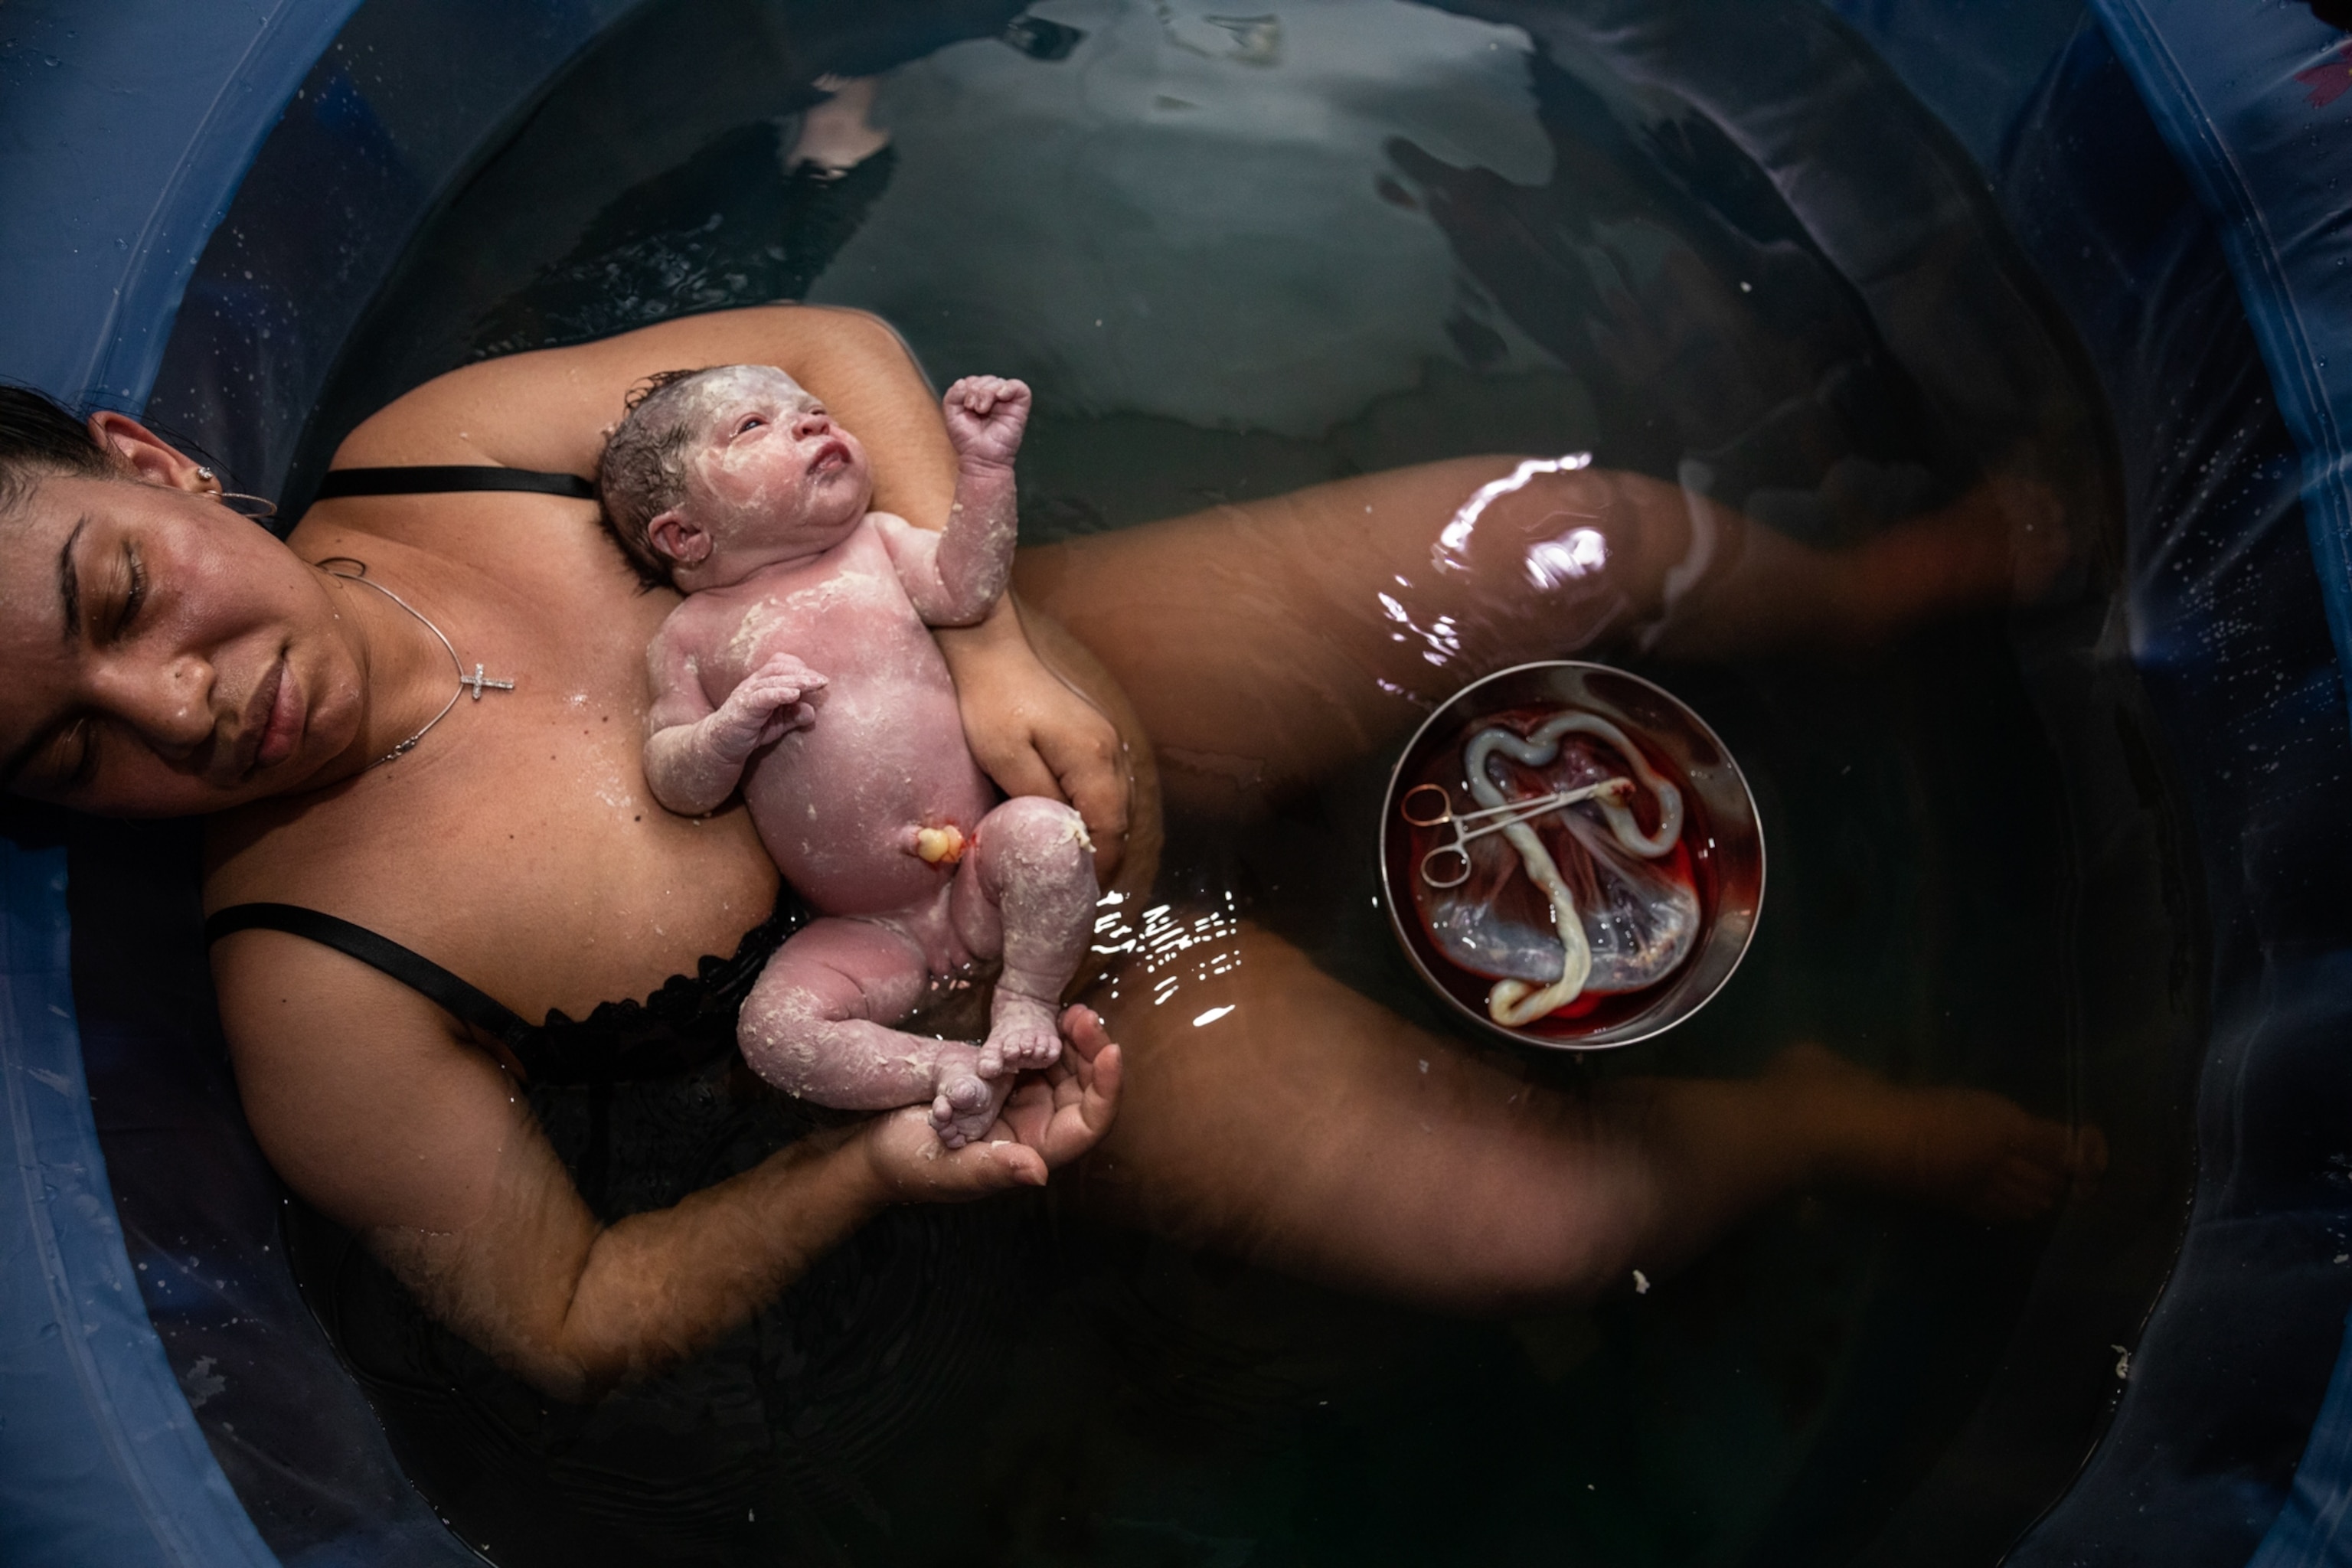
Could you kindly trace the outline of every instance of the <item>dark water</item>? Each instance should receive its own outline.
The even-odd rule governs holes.
[[[1042,1203],[982,1221],[1027,1273],[1019,1299],[957,1302],[919,1347],[955,1361],[944,1394],[811,1489],[778,1464],[757,1495],[662,1481],[666,1432],[728,1444],[734,1475],[793,1448],[793,1411],[728,1406],[691,1368],[585,1429],[514,1418],[496,1457],[433,1452],[430,1423],[394,1431],[426,1495],[499,1562],[1538,1563],[1661,1564],[1990,1562],[2063,1488],[2107,1414],[2113,1342],[2127,1342],[2168,1259],[2187,1166],[2177,1078],[2200,1035],[2192,882],[2172,852],[2171,798],[2108,610],[2105,412],[2053,314],[1948,141],[1862,47],[1807,5],[1752,8],[1782,46],[1842,65],[1841,99],[1817,104],[1671,30],[1637,73],[1571,7],[1292,4],[1244,19],[1190,5],[1059,4],[1048,24],[998,4],[868,7],[678,0],[641,12],[579,63],[426,229],[353,342],[313,425],[296,489],[353,421],[411,385],[469,359],[597,336],[683,312],[792,297],[876,309],[898,323],[936,381],[982,369],[1029,378],[1040,407],[1022,459],[1024,538],[1046,542],[1420,460],[1475,453],[1593,451],[1601,464],[1684,481],[1810,542],[1841,545],[1963,491],[1994,460],[2035,470],[2066,497],[2086,561],[2034,609],[1941,623],[1863,656],[1666,666],[1606,648],[1696,706],[1733,750],[1758,795],[1773,863],[1764,921],[1739,976],[1693,1024],[1601,1062],[1516,1059],[1528,1076],[1741,1074],[1808,1037],[1904,1080],[1972,1083],[2106,1130],[2116,1165],[2098,1194],[2044,1225],[1995,1230],[1847,1193],[1784,1202],[1658,1289],[1535,1320],[1465,1324],[1342,1298],[1142,1237],[1097,1235]],[[1375,814],[1391,756],[1371,756],[1249,825],[1177,819],[1162,896],[1250,914],[1365,993],[1436,1031],[1455,1032],[1399,954],[1376,900]],[[823,76],[877,75],[889,148],[833,180],[785,164]],[[1791,206],[1790,168],[1844,177],[1844,205]],[[508,1465],[533,1480],[467,1486]]]

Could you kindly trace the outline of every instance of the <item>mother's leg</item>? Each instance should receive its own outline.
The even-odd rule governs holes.
[[[1566,655],[1647,625],[1660,652],[1686,657],[1738,648],[1864,643],[1927,615],[2004,597],[2012,586],[2011,536],[2030,524],[2058,537],[2044,499],[2030,488],[1988,484],[1943,511],[1889,529],[1853,551],[1814,551],[1671,485],[1639,476],[1480,457],[1398,469],[1023,552],[1016,579],[1024,596],[1068,626],[1122,683],[1158,749],[1171,799],[1201,808],[1247,808],[1391,737],[1470,679],[1512,663]]]
[[[1215,952],[1168,996],[1139,967],[1117,984],[1118,997],[1090,996],[1127,1053],[1127,1087],[1118,1121],[1085,1172],[1086,1200],[1100,1212],[1282,1269],[1450,1310],[1495,1310],[1583,1297],[1643,1270],[1656,1275],[1686,1259],[1755,1207],[1811,1180],[1848,1180],[2002,1218],[2037,1213],[2057,1201],[2074,1163],[2067,1131],[1990,1093],[1896,1088],[1822,1052],[1799,1048],[1757,1081],[1621,1080],[1570,1096],[1534,1085],[1402,1020],[1323,973],[1281,938],[1242,923],[1214,934]]]
[[[1089,1168],[1087,1190],[1110,1211],[1274,1266],[1467,1310],[1573,1296],[1689,1256],[1756,1205],[1812,1178],[1848,1179],[2000,1215],[2032,1212],[2054,1201],[2073,1163],[2067,1131],[1990,1094],[1897,1089],[1817,1051],[1793,1051],[1756,1082],[1624,1081],[1570,1098],[1537,1087],[1402,1020],[1318,972],[1286,942],[1243,925],[1222,934],[1220,953],[1170,996],[1141,973],[1093,997],[1126,1048],[1130,1072],[1118,1123]],[[1991,488],[1842,554],[1811,551],[1665,485],[1629,475],[1532,471],[1509,459],[1471,459],[1405,469],[1028,552],[1018,568],[1023,595],[1067,625],[1124,685],[1161,759],[1168,795],[1197,807],[1245,809],[1390,739],[1468,679],[1510,663],[1569,653],[1648,621],[1670,654],[1728,646],[1862,642],[1924,614],[2000,596],[2011,586],[2010,521]]]

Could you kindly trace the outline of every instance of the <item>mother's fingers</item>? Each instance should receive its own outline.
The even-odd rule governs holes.
[[[1123,1054],[1097,1014],[1085,1006],[1075,1005],[1066,1010],[1061,1021],[1066,1045],[1062,1063],[1068,1068],[1053,1081],[1054,1114],[1041,1150],[1050,1166],[1057,1167],[1088,1152],[1108,1131],[1115,1119],[1123,1083]]]
[[[1066,1008],[1059,1020],[1066,1047],[1055,1065],[1043,1073],[1024,1074],[1007,1099],[987,1139],[950,1152],[933,1131],[929,1107],[918,1105],[877,1118],[863,1129],[867,1160],[885,1190],[898,1202],[959,1202],[1024,1185],[1045,1185],[1048,1172],[1084,1155],[1098,1142],[1114,1121],[1124,1075],[1122,1055],[1098,1016],[1081,1005]]]
[[[1075,1050],[1079,1062],[1091,1065],[1104,1049],[1113,1045],[1107,1028],[1098,1014],[1083,1005],[1072,1005],[1064,1010],[1057,1022],[1066,1046]]]
[[[947,1182],[957,1188],[969,1188],[974,1196],[1018,1185],[1045,1185],[1046,1179],[1046,1163],[1039,1152],[1013,1139],[994,1135],[1008,1131],[1001,1126],[992,1129],[992,1140],[943,1153],[936,1164],[948,1164]]]
[[[1092,1139],[1099,1139],[1114,1120],[1123,1083],[1123,1052],[1110,1038],[1105,1022],[1089,1008],[1075,1005],[1065,1011],[1060,1021],[1066,1046],[1065,1059],[1072,1068],[1067,1078],[1055,1085],[1056,1104],[1076,1109]]]
[[[928,1107],[915,1105],[875,1119],[865,1130],[866,1159],[893,1202],[962,1202],[1020,1186],[1043,1185],[1046,1180],[1047,1158],[1002,1121],[992,1130],[991,1140],[974,1142],[954,1151],[946,1150],[932,1129]]]
[[[1078,811],[1095,842],[1097,879],[1108,887],[1122,858],[1130,819],[1132,780],[1129,760],[1114,727],[1097,715],[1098,726],[1040,730],[1035,742],[1038,752],[1052,773],[1063,797]]]
[[[930,1134],[940,1152],[921,1168],[917,1178],[921,1201],[957,1202],[981,1197],[1023,1186],[1043,1186],[1047,1181],[1047,1163],[1043,1154],[1013,1138],[1003,1138],[971,1143],[952,1152],[937,1145],[936,1132]]]
[[[1107,1045],[1096,1060],[1093,1081],[1087,1084],[1076,1108],[1086,1128],[1089,1146],[1107,1133],[1116,1118],[1123,1080],[1123,1054],[1115,1043]]]
[[[1114,1120],[1123,1073],[1121,1053],[1092,1010],[1074,1006],[1063,1015],[1066,1047],[1058,1063],[1041,1073],[1024,1074],[1005,1103],[999,1126],[1038,1152],[1047,1168],[1058,1168],[1089,1152],[1107,1131]]]

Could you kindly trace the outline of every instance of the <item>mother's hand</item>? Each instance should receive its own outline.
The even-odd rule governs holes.
[[[1124,855],[1129,821],[1132,781],[1126,749],[1111,719],[1047,667],[1032,647],[1008,594],[982,626],[936,634],[954,677],[967,743],[990,777],[1009,795],[1036,795],[1064,800],[1078,811],[1093,841],[1098,880],[1108,888]]]
[[[1048,1173],[1088,1152],[1107,1132],[1115,1115],[1122,1078],[1121,1054],[1097,1015],[1084,1006],[1071,1006],[1061,1018],[1066,1045],[1060,1061],[1044,1072],[1023,1075],[986,1138],[952,1152],[944,1149],[931,1127],[928,1107],[914,1105],[876,1119],[860,1134],[869,1167],[888,1202],[963,1202],[1019,1186],[1044,1186]]]

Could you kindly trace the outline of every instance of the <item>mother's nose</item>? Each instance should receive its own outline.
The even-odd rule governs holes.
[[[219,725],[214,708],[215,673],[208,660],[190,653],[157,658],[152,655],[107,661],[92,673],[93,697],[100,710],[135,731],[160,755],[175,762],[193,755],[212,740]]]

